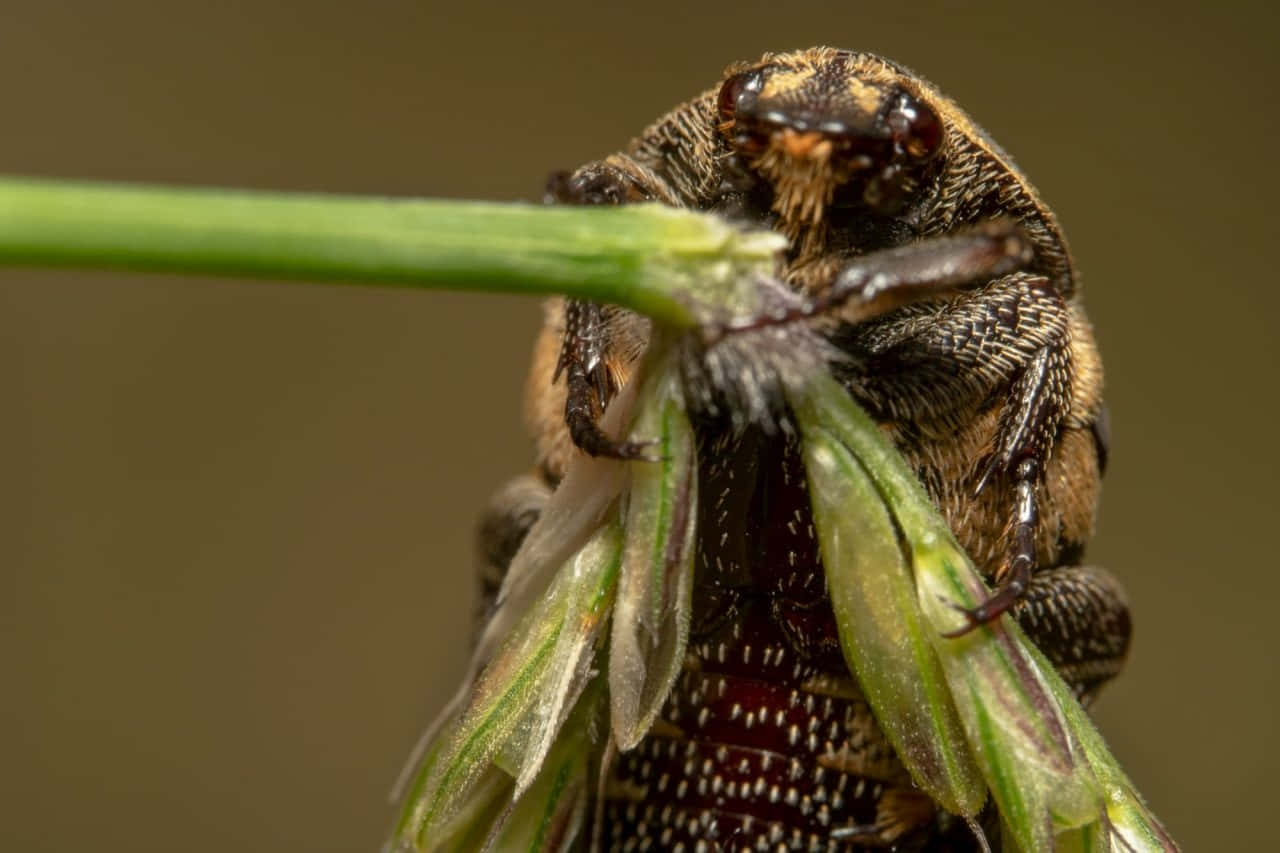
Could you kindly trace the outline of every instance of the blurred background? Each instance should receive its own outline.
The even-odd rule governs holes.
[[[1275,114],[1277,13],[1267,4],[1220,4],[1214,12],[1112,9],[1111,4],[805,3],[482,4],[50,0],[6,6],[0,32],[0,173],[301,190],[512,200],[537,200],[546,174],[614,151],[660,113],[713,83],[727,62],[820,43],[881,52],[934,79],[1013,153],[1066,224],[1105,358],[1115,440],[1092,560],[1118,572],[1131,592],[1137,635],[1127,670],[1096,707],[1103,730],[1150,802],[1188,849],[1259,850],[1274,836],[1277,677],[1275,532],[1277,339]],[[472,624],[472,525],[489,492],[530,463],[519,412],[522,381],[539,307],[526,299],[152,276],[0,270],[0,582],[0,848],[7,850],[373,851],[392,818],[385,796],[416,736],[461,677]]]

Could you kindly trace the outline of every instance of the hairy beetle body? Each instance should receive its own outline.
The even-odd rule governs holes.
[[[548,195],[561,204],[615,204],[652,201],[713,212],[785,233],[791,244],[779,276],[814,304],[811,321],[844,356],[831,369],[893,439],[973,560],[998,585],[991,599],[969,615],[973,625],[1012,612],[1079,693],[1087,697],[1120,669],[1131,628],[1123,594],[1107,573],[1077,565],[1089,538],[1107,449],[1100,363],[1060,225],[1013,163],[960,109],[917,75],[875,56],[822,48],[767,56],[756,64],[730,67],[720,85],[662,117],[622,152],[552,179]],[[972,842],[907,777],[862,699],[841,655],[794,438],[713,412],[694,413],[699,465],[699,536],[689,661],[658,722],[639,747],[618,757],[604,792],[600,837],[613,849],[749,850],[964,849]],[[595,424],[605,404],[627,380],[648,339],[648,322],[622,309],[573,302],[551,304],[535,353],[526,409],[539,452],[533,483],[550,492],[574,452],[635,457],[641,449],[613,441]],[[517,514],[496,503],[486,528],[500,538],[529,522],[527,500]]]

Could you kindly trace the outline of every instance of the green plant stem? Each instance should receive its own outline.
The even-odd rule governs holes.
[[[599,209],[512,204],[178,188],[10,178],[0,178],[0,264],[127,269],[539,294],[555,293],[623,305],[669,324],[686,327],[697,320],[690,304],[677,293],[740,276],[745,265],[767,270],[778,245],[771,235],[743,233],[712,217],[655,205]]]

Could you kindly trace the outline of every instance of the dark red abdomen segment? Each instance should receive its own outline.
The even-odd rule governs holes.
[[[974,842],[966,826],[939,816],[931,800],[915,788],[874,721],[843,660],[812,523],[802,463],[790,440],[751,431],[736,439],[707,426],[699,446],[699,540],[689,661],[653,730],[636,749],[618,758],[605,805],[604,848],[615,851],[850,851],[867,849],[972,850]]]

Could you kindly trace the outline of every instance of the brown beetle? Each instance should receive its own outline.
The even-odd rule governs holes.
[[[651,201],[712,212],[784,233],[791,244],[780,276],[807,299],[803,312],[758,322],[811,322],[844,355],[831,369],[895,441],[975,562],[996,585],[991,599],[968,615],[974,625],[1011,612],[1085,699],[1120,670],[1131,627],[1123,593],[1108,573],[1078,565],[1090,535],[1107,446],[1101,367],[1066,245],[1056,219],[1012,162],[965,113],[918,75],[873,55],[817,47],[729,68],[718,85],[662,117],[620,153],[552,178],[547,193],[558,204],[620,204]],[[969,849],[975,842],[910,783],[853,682],[842,657],[812,525],[800,456],[787,432],[740,425],[722,410],[694,413],[699,459],[699,543],[689,661],[652,733],[614,763],[597,831],[608,849],[737,850]],[[550,304],[528,383],[527,415],[538,446],[538,471],[514,482],[494,500],[481,532],[491,588],[575,451],[634,458],[645,449],[611,440],[596,424],[604,406],[625,382],[648,341],[648,322],[626,310],[580,302]]]

